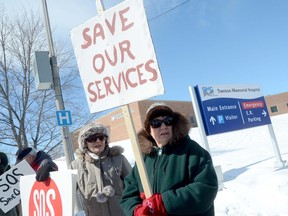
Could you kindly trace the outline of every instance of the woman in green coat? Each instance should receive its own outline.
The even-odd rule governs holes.
[[[142,153],[153,195],[150,198],[145,196],[136,164],[133,168],[132,173],[125,178],[125,187],[121,202],[121,206],[127,216],[136,216],[155,215],[159,216],[166,215],[172,215],[176,216],[181,215],[214,216],[214,202],[218,189],[218,183],[216,174],[210,154],[196,142],[190,139],[189,135],[190,125],[186,117],[179,113],[174,111],[165,104],[153,104],[148,110],[144,122],[144,128],[138,134],[139,143]]]

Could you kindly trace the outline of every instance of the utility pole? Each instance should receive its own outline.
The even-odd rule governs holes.
[[[57,111],[65,110],[63,98],[62,94],[61,85],[58,68],[57,63],[57,57],[56,59],[53,43],[51,31],[49,18],[46,0],[42,0],[42,5],[44,14],[45,24],[49,48],[50,65],[52,70],[53,82],[53,88],[55,92],[55,96],[56,106]],[[70,135],[68,126],[60,126],[62,136],[62,140],[64,148],[64,151],[66,159],[67,168],[68,168],[70,164],[74,159],[74,155],[72,143]]]

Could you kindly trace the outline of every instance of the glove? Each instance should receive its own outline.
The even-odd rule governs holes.
[[[138,216],[153,215],[162,216],[166,216],[168,215],[165,209],[161,194],[155,194],[150,197],[151,198],[145,199],[143,200],[142,204],[141,204],[137,206],[136,207],[134,211],[134,216]],[[141,198],[144,198],[143,194],[141,194]]]
[[[40,167],[36,172],[36,179],[39,183],[40,182],[46,181],[50,174],[50,171],[54,171],[53,167],[47,163],[48,164],[44,164],[46,165]]]
[[[143,215],[144,216],[144,212],[143,214],[144,210],[144,206],[143,208],[142,204],[139,205],[138,204],[134,210],[134,216],[139,216]],[[141,199],[144,200],[146,199],[146,197],[144,192],[141,192],[140,195]]]

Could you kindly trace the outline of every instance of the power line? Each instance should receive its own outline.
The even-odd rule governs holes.
[[[192,0],[187,0],[183,2],[168,10],[152,18],[148,20],[148,22],[152,21],[170,12],[183,5],[189,2],[190,1]]]

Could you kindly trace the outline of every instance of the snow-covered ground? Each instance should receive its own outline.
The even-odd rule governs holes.
[[[267,125],[253,128],[216,135],[208,137],[209,145],[212,157],[215,165],[220,165],[222,169],[224,180],[223,185],[223,189],[219,191],[215,201],[216,216],[222,216],[226,215],[233,216],[288,216],[288,167],[279,167],[278,161],[269,132]],[[276,116],[271,118],[273,127],[276,137],[278,146],[281,156],[282,161],[288,161],[288,114]],[[196,138],[198,131],[193,129],[191,135],[195,139],[200,142],[200,139]]]
[[[226,133],[208,136],[208,140],[211,154],[214,162],[214,165],[222,170],[223,185],[219,191],[215,201],[215,216],[222,216],[226,215],[233,216],[288,216],[288,167],[279,167],[279,158],[277,158],[267,125],[258,127]],[[276,116],[271,118],[274,131],[276,136],[278,148],[281,154],[282,161],[288,161],[288,114]],[[128,139],[120,142],[110,143],[110,146],[117,145],[122,145],[125,149],[124,154],[132,165],[135,162],[131,145]],[[190,133],[191,138],[202,144],[198,128],[193,128]],[[66,165],[65,161],[56,160],[59,167],[65,169]]]

